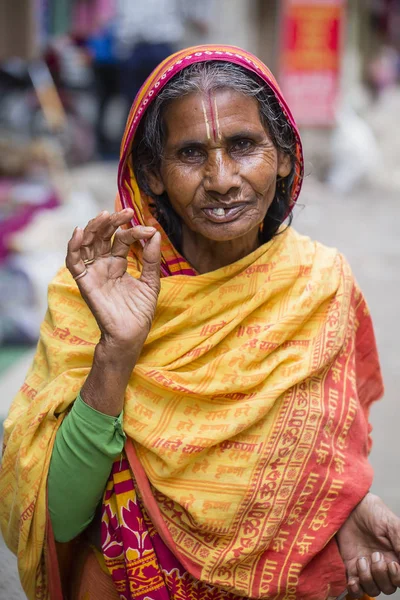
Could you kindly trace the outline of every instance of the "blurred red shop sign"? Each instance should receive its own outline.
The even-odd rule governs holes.
[[[283,0],[281,24],[280,82],[283,92],[296,120],[300,126],[330,126],[334,124],[340,83],[340,64],[345,16],[345,0]]]

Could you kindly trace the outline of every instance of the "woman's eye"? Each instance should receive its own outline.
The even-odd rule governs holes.
[[[241,152],[246,151],[252,148],[254,144],[253,143],[252,141],[247,139],[242,139],[244,140],[239,140],[232,145],[231,150],[233,152]]]
[[[198,148],[186,148],[180,151],[180,156],[185,160],[197,160],[200,158],[202,158],[203,154]]]

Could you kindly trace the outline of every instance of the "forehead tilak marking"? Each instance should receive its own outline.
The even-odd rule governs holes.
[[[222,138],[221,130],[220,129],[219,116],[218,111],[217,100],[215,96],[214,97],[214,102],[215,118],[217,134],[219,140],[223,139]]]
[[[202,98],[202,106],[205,123],[206,126],[207,138],[209,140],[211,139],[210,132],[210,127],[208,118],[207,113],[206,106],[204,101]]]
[[[208,101],[212,125],[213,137],[214,142],[217,142],[216,121],[213,106],[213,104],[211,92],[209,92],[208,97]],[[215,96],[214,98],[214,104],[215,102]]]

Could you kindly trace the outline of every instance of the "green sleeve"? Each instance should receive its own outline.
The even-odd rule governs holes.
[[[122,452],[125,440],[122,424],[122,415],[115,417],[101,413],[87,405],[79,394],[69,414],[65,418],[57,433],[51,458],[48,481],[48,506],[55,538],[59,542],[66,542],[74,538],[88,526],[94,517],[96,509],[101,499],[114,461]]]

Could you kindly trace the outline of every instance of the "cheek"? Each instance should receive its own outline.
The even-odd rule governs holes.
[[[172,206],[179,216],[184,220],[193,216],[194,210],[194,200],[198,189],[202,180],[199,170],[191,166],[168,164],[162,171],[162,177],[168,197]]]
[[[241,171],[243,179],[246,180],[257,194],[267,195],[267,199],[275,193],[277,173],[277,157],[270,153],[261,153],[258,155],[241,161]]]

